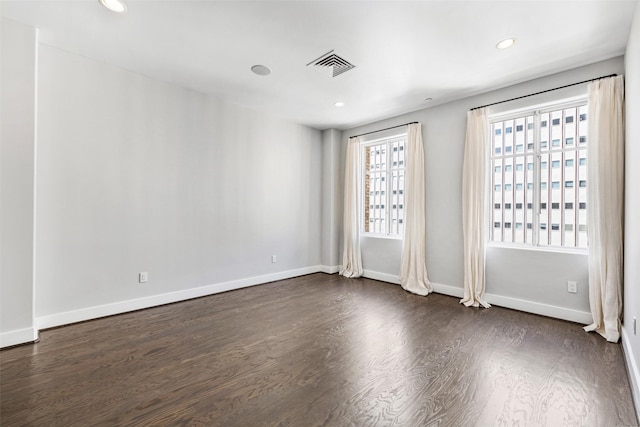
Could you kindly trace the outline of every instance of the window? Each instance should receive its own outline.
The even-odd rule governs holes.
[[[587,248],[587,222],[586,207],[587,173],[587,103],[585,99],[522,112],[505,113],[491,118],[491,184],[494,189],[491,196],[492,209],[490,215],[492,225],[490,241],[511,244],[522,244],[545,247]],[[511,135],[496,136],[498,129],[503,129],[505,134],[515,132]]]
[[[364,233],[369,233],[375,235],[391,237],[399,237],[403,236],[404,202],[405,135],[363,143],[363,167],[364,175],[363,196],[364,214],[363,223]]]

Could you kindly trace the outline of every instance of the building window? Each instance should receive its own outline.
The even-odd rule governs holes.
[[[587,162],[587,103],[585,98],[580,102],[562,103],[542,109],[532,109],[523,113],[509,112],[491,117],[491,153],[490,160],[493,172],[490,183],[494,189],[491,198],[493,208],[490,215],[492,224],[490,240],[494,242],[550,247],[587,248],[586,186]],[[496,129],[504,129],[505,134],[515,128],[515,132],[510,135],[496,136]],[[513,203],[516,209],[511,209]],[[510,191],[514,187],[517,191]]]
[[[404,204],[405,144],[406,134],[396,137],[368,142],[363,144],[363,160],[364,182],[363,199],[364,213],[363,223],[364,233],[380,236],[393,237],[399,237],[403,235]]]

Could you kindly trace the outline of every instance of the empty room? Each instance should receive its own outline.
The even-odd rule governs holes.
[[[5,426],[591,426],[637,426],[640,405],[640,222],[640,2],[636,0],[219,1],[215,0],[0,0],[0,425]]]

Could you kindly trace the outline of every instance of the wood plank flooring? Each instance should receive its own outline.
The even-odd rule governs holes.
[[[637,425],[620,345],[608,343],[597,335],[583,332],[580,325],[496,307],[487,310],[465,308],[455,298],[434,294],[425,298],[407,293],[398,286],[366,279],[350,279],[320,273],[41,332],[41,342],[0,351],[0,425],[5,426],[158,426],[167,425],[228,426],[596,426]]]

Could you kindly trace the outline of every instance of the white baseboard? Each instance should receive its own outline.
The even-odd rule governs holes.
[[[214,284],[201,287],[145,297],[49,315],[36,318],[35,327],[0,334],[0,348],[34,341],[38,339],[38,330],[79,322],[180,301],[290,278],[318,272],[333,274],[339,272],[340,266],[317,265],[308,267]],[[504,296],[489,294],[485,294],[485,298],[490,304],[546,316],[587,324],[591,323],[591,317],[590,313]],[[400,285],[399,277],[395,275],[368,270],[364,270],[364,277]],[[432,283],[434,292],[461,298],[463,294],[463,288],[436,283]]]
[[[10,347],[11,346],[33,342],[38,341],[38,329],[31,327],[12,331],[0,333],[0,348]]]
[[[374,271],[370,270],[363,270],[363,277],[381,281],[396,284],[400,284],[399,276]]]
[[[547,304],[498,295],[485,293],[485,299],[489,304],[545,316],[574,322],[586,325],[592,323],[592,318],[591,313]]]
[[[592,318],[591,313],[547,304],[487,293],[484,298],[488,303],[498,306],[559,319],[566,320],[583,324],[588,324],[592,323]],[[461,298],[464,296],[463,288],[459,287],[431,282],[432,286],[435,293]],[[395,284],[401,284],[398,276],[368,270],[365,270],[363,276],[369,278]]]
[[[320,266],[321,270],[319,271],[329,274],[334,274],[339,272],[341,267],[340,265],[330,266],[322,265]]]
[[[446,285],[432,282],[431,284],[435,293],[443,294],[454,297],[461,298],[464,296],[464,291],[462,288],[449,285]]]
[[[625,328],[622,328],[622,343],[624,356],[628,374],[631,388],[633,402],[636,410],[636,415],[640,414],[640,372],[636,362],[637,358],[633,351],[630,340]]]
[[[36,318],[36,325],[38,330],[60,326],[69,324],[127,312],[186,300],[247,287],[309,274],[323,271],[324,266],[317,265],[309,267],[225,282],[194,288],[140,298],[64,312]]]

